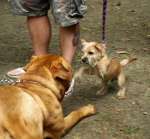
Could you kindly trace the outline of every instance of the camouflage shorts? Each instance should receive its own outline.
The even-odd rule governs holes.
[[[73,25],[79,22],[79,21],[83,16],[85,13],[87,8],[85,4],[85,0],[9,0],[12,10],[13,14],[17,15],[32,16],[43,16],[48,14],[48,10],[51,9],[52,15],[53,15],[56,22],[57,23],[61,26],[65,27]]]

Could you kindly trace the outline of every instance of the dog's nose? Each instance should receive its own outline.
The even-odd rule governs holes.
[[[88,59],[86,58],[82,58],[82,62],[84,63],[88,63]]]

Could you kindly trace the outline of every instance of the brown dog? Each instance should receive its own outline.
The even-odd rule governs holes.
[[[93,105],[88,105],[81,108],[69,114],[68,116],[64,117],[62,107],[60,103],[64,96],[64,93],[68,88],[70,81],[72,78],[72,71],[71,67],[62,57],[53,55],[46,55],[48,56],[33,57],[29,64],[25,67],[26,73],[22,75],[19,82],[13,85],[6,85],[0,87],[0,139],[42,139],[46,138],[53,139],[60,139],[62,135],[63,135],[71,128],[80,120],[85,117],[95,114],[95,109]]]
[[[125,93],[126,89],[125,84],[125,76],[123,71],[123,67],[124,67],[129,63],[137,59],[135,58],[133,58],[125,59],[120,62],[115,58],[109,58],[106,52],[105,48],[102,44],[95,42],[88,42],[84,40],[81,40],[81,41],[83,48],[82,50],[83,54],[81,58],[82,62],[83,62],[90,66],[81,67],[75,74],[74,78],[81,78],[83,74],[83,73],[94,74],[98,75],[102,80],[102,88],[96,93],[102,95],[107,92],[107,85],[108,81],[115,80],[115,78],[118,82],[119,90],[117,94],[118,97],[121,98],[125,98]]]

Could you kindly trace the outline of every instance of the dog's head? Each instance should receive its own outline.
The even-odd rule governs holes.
[[[97,62],[103,58],[106,54],[105,47],[103,46],[104,45],[96,42],[87,42],[87,41],[83,39],[82,38],[81,43],[83,47],[82,50],[83,54],[81,58],[82,62],[88,64],[92,66],[95,66]]]
[[[57,81],[61,82],[64,86],[65,90],[67,89],[72,78],[72,70],[71,66],[63,57],[55,55],[46,55],[42,56],[33,56],[29,63],[24,68],[26,72],[26,74],[32,74],[37,75],[48,80],[52,80],[50,79],[52,78]]]

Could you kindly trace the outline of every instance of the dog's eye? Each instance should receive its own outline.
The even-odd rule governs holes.
[[[90,52],[87,53],[90,55],[94,54],[94,53],[90,51]]]

